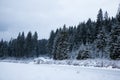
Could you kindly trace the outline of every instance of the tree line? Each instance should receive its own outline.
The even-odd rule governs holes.
[[[90,58],[103,58],[112,59],[117,60],[115,59],[120,59],[120,10],[118,10],[118,12],[116,16],[114,17],[109,17],[109,16],[106,10],[103,16],[103,12],[101,8],[98,12],[96,21],[93,21],[89,18],[86,22],[82,22],[80,23],[76,26],[72,26],[66,27],[66,25],[63,25],[63,28],[56,29],[56,31],[51,31],[49,39],[47,41],[46,39],[38,40],[38,35],[36,31],[32,36],[32,32],[28,32],[27,36],[25,38],[24,32],[20,33],[16,39],[12,39],[9,41],[5,41],[1,40],[0,43],[0,57],[15,57],[22,58],[37,57],[41,55],[46,55],[56,60],[73,59],[78,59],[78,60]]]
[[[48,51],[55,60],[73,59],[78,59],[78,60],[82,59],[93,58],[103,58],[112,59],[117,60],[115,59],[120,59],[120,12],[117,13],[116,17],[109,17],[107,11],[106,11],[103,16],[103,12],[101,8],[98,12],[97,19],[96,21],[91,21],[93,20],[89,19],[85,22],[81,22],[79,25],[75,26],[66,27],[66,25],[63,26],[63,28],[60,28],[55,31],[51,31],[50,37],[47,44],[47,49]]]
[[[47,40],[43,39],[42,40],[38,40],[38,35],[36,31],[32,36],[32,33],[30,32],[29,31],[26,37],[25,36],[23,31],[21,34],[20,32],[16,39],[12,39],[9,41],[5,41],[1,40],[0,43],[0,57],[11,57],[22,58],[37,57],[40,55],[46,54],[47,53],[45,49],[46,49],[46,46],[45,46],[47,42]]]

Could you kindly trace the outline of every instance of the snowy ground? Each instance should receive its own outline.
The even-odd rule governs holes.
[[[41,57],[37,58],[35,58],[34,61],[35,64],[51,64],[64,65],[71,65],[78,66],[91,67],[95,67],[108,68],[115,68],[120,69],[120,60],[116,60],[102,59],[93,59],[79,60],[55,60],[47,58]]]
[[[87,68],[78,66],[68,65],[63,65],[47,64],[31,64],[17,63],[1,62],[0,63],[0,80],[120,80],[120,70],[118,69],[110,69],[94,68],[89,68],[91,67]]]
[[[0,62],[4,62],[15,63],[21,63],[30,64],[28,63],[37,64],[49,64],[64,65],[72,65],[77,66],[92,67],[107,68],[120,69],[120,60],[116,60],[102,59],[93,59],[79,60],[55,60],[51,59],[48,57],[38,57],[38,58],[20,59],[12,58],[0,59]]]

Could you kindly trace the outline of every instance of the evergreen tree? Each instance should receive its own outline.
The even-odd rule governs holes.
[[[9,42],[8,51],[10,52],[8,53],[10,57],[13,57],[15,54],[15,46],[14,48],[15,44],[14,41],[16,40],[11,39]]]
[[[32,39],[33,43],[33,49],[32,54],[38,57],[38,35],[36,31],[33,36],[33,41]]]
[[[114,60],[119,59],[120,59],[120,25],[116,25],[113,29],[111,35],[111,40],[110,45],[111,43],[110,54],[110,58],[112,59],[116,59]]]
[[[103,14],[102,9],[100,9],[97,16],[96,29],[96,36],[99,32],[100,31],[102,30],[103,22]]]
[[[68,58],[69,48],[68,37],[68,33],[65,25],[64,24],[63,30],[57,34],[54,44],[54,48],[53,53],[54,54],[53,58],[56,60],[60,60],[67,59]]]
[[[25,47],[25,39],[24,32],[22,32],[22,35],[20,32],[16,40],[16,44],[15,51],[17,57],[24,57]]]
[[[106,11],[104,15],[104,20],[108,20],[109,19],[107,11]]]
[[[120,3],[119,5],[116,17],[117,22],[120,26]]]
[[[55,36],[56,36],[54,31],[52,30],[50,34],[50,36],[48,42],[46,46],[47,46],[48,53],[52,56],[53,45]]]
[[[20,56],[25,57],[25,36],[23,31],[21,37],[20,41],[21,45],[20,44],[21,48],[21,53],[22,55]]]
[[[27,36],[25,42],[26,40],[25,44],[26,56],[27,57],[31,57],[32,55],[33,46],[32,33],[30,32],[28,32]]]
[[[0,57],[3,57],[4,53],[3,55],[3,46],[4,42],[3,44],[3,38],[0,42]]]
[[[86,24],[87,29],[86,30],[87,34],[86,32],[86,42],[89,43],[93,43],[95,38],[95,26],[93,22],[92,23],[91,19],[88,19],[87,23]]]
[[[71,52],[74,46],[75,36],[75,34],[76,28],[70,27],[69,28],[68,32],[69,38],[68,39],[68,43],[70,43],[70,50]]]
[[[98,54],[97,52],[99,58],[103,58],[105,54],[105,50],[107,43],[107,39],[105,38],[107,38],[103,29],[102,32],[101,30],[97,37],[96,42],[97,40],[97,45],[96,46],[98,50]]]
[[[80,45],[82,41],[81,34],[81,24],[79,24],[76,29],[75,36],[75,40],[74,41],[76,42],[74,42],[77,47],[79,46],[77,45]]]
[[[19,33],[19,34],[16,41],[17,41],[16,44],[16,48],[15,46],[16,52],[16,57],[21,57],[22,54],[21,51],[23,47],[21,47],[21,33]]]
[[[120,25],[120,11],[116,16],[117,21]]]
[[[5,41],[1,40],[0,43],[0,57],[8,57],[8,43]]]
[[[47,42],[47,40],[46,39],[41,39],[43,40],[38,40],[38,52],[37,56],[44,55],[50,55],[46,53],[48,53],[46,46]]]

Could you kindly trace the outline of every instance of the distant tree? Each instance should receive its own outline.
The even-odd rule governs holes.
[[[48,40],[44,39],[40,40],[38,40],[38,52],[37,56],[44,55],[50,55],[46,53],[48,53],[46,46]]]
[[[22,45],[21,40],[21,34],[20,32],[16,40],[16,45],[15,49],[16,53],[16,57],[21,57],[22,54],[21,51],[23,47],[21,47],[21,43]]]
[[[75,38],[74,42],[75,46],[76,46],[80,45],[82,41],[81,34],[81,24],[79,24],[76,29],[75,32]]]
[[[99,32],[100,31],[102,30],[103,22],[103,14],[102,9],[100,9],[97,16],[96,29],[96,36]]]
[[[32,38],[33,44],[33,49],[32,53],[33,55],[38,57],[38,36],[37,32],[35,32]]]
[[[116,60],[116,59],[120,59],[120,25],[116,25],[112,30],[111,34],[111,38],[110,45],[111,43],[110,52],[110,58]]]
[[[116,17],[116,19],[120,26],[120,3],[119,5]]]
[[[55,32],[52,30],[50,34],[50,36],[48,40],[48,42],[46,46],[49,54],[52,56],[53,45],[55,36],[56,36]]]
[[[117,15],[120,13],[120,3],[118,6]]]
[[[120,11],[116,16],[117,21],[120,25]]]
[[[32,57],[33,44],[32,35],[32,33],[30,32],[28,32],[25,42],[25,45],[26,57]]]
[[[24,57],[25,47],[25,39],[24,32],[22,32],[22,35],[20,32],[16,40],[16,45],[15,43],[16,47],[14,48],[15,50],[16,56],[19,57]]]
[[[56,60],[61,60],[69,58],[68,57],[69,48],[68,37],[68,33],[65,25],[64,25],[63,29],[64,30],[58,33],[54,42],[54,46],[53,50],[54,48],[53,52],[54,56],[52,57]]]
[[[86,44],[87,34],[87,27],[85,23],[82,23],[81,26],[81,33],[82,43],[85,44]]]
[[[87,34],[86,32],[86,42],[89,43],[93,43],[95,39],[96,35],[95,37],[95,26],[93,22],[92,23],[91,19],[88,19],[87,23],[86,24],[86,28],[87,26],[86,30]]]
[[[76,28],[73,28],[72,26],[70,27],[69,28],[68,32],[69,38],[68,39],[68,43],[70,43],[70,50],[71,52],[74,46],[75,36],[76,32],[75,34]]]
[[[13,39],[12,38],[9,42],[8,51],[9,51],[8,55],[9,53],[9,57],[13,57],[15,53],[15,47],[14,46],[15,44]]]
[[[0,43],[0,57],[8,57],[8,42],[1,40]]]
[[[75,42],[76,46],[80,47],[78,45],[82,44],[83,42],[85,45],[87,36],[86,33],[87,35],[86,26],[84,22],[82,23],[80,23],[77,27],[77,29],[75,35]]]
[[[105,50],[107,43],[107,39],[104,28],[103,30],[101,30],[97,37],[96,42],[96,49],[98,49],[98,53],[97,53],[99,58],[103,58],[105,54]]]
[[[0,42],[0,57],[3,57],[4,53],[3,55],[3,43],[4,45],[3,38]]]
[[[97,22],[100,22],[100,24],[103,20],[103,14],[102,9],[100,9],[97,16]]]
[[[21,53],[22,55],[20,56],[25,57],[25,36],[23,31],[21,37],[20,41],[21,45],[20,44],[21,48]]]
[[[104,20],[108,20],[109,19],[107,11],[106,11],[104,15]]]

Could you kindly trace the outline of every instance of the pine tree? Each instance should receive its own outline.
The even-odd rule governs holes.
[[[21,51],[23,47],[21,47],[21,33],[19,33],[19,34],[16,41],[17,41],[16,46],[15,50],[16,48],[16,57],[21,57],[22,54]]]
[[[8,42],[6,41],[1,40],[0,43],[0,57],[8,57],[9,56],[8,53]]]
[[[13,57],[15,53],[15,51],[14,44],[15,46],[14,41],[12,38],[9,42],[8,50],[9,52],[9,57]]]
[[[64,24],[63,30],[58,33],[55,39],[54,43],[54,47],[53,50],[54,48],[53,52],[54,56],[52,57],[56,60],[60,60],[67,59],[68,58],[69,48],[68,37],[68,33],[65,25]]]
[[[120,11],[116,16],[117,21],[120,25]]]
[[[104,20],[108,20],[109,19],[107,11],[106,11],[104,15]]]
[[[102,30],[103,22],[103,14],[102,9],[100,9],[97,16],[96,29],[96,36],[99,32],[100,31]]]
[[[50,54],[51,57],[52,55],[53,45],[55,36],[56,36],[54,31],[52,30],[50,34],[50,36],[48,42],[46,46],[49,54]]]
[[[118,23],[120,26],[120,3],[119,5],[116,17]]]
[[[38,57],[39,56],[38,53],[38,36],[37,32],[35,32],[32,39],[33,43],[33,49],[32,53],[33,55]]]
[[[50,55],[46,53],[48,53],[46,46],[46,45],[48,41],[45,39],[41,39],[43,40],[38,40],[38,52],[37,56],[44,55],[45,55],[49,56]]]
[[[105,56],[105,50],[107,43],[107,38],[105,33],[105,29],[102,29],[98,35],[97,34],[96,45],[96,49],[98,50],[97,53],[97,57],[102,58]]]
[[[3,38],[0,42],[0,57],[3,57],[4,53],[3,55],[3,46],[4,42],[3,44]]]
[[[76,29],[75,32],[75,41],[74,39],[75,43],[74,41],[74,47],[77,47],[78,49],[78,45],[81,44],[82,41],[81,36],[81,24],[79,24]]]
[[[102,9],[100,9],[97,16],[97,22],[100,22],[100,25],[103,20],[103,14]]]
[[[33,46],[32,33],[30,32],[29,31],[26,38],[25,47],[26,53],[26,57],[31,57],[32,55]]]
[[[72,51],[74,44],[75,38],[75,34],[76,28],[70,27],[69,28],[68,32],[69,38],[68,39],[68,43],[70,43],[70,51]]]
[[[93,43],[95,38],[95,26],[91,20],[92,19],[88,19],[87,23],[86,24],[87,28],[86,33],[87,31],[86,38],[86,42],[89,43]]]
[[[22,32],[21,39],[20,38],[21,48],[21,56],[24,57],[25,55],[25,37],[24,32]]]
[[[111,43],[110,52],[110,58],[112,59],[116,59],[114,60],[119,59],[120,59],[120,25],[116,25],[113,29],[111,35],[111,40],[110,45]]]
[[[120,12],[120,4],[119,4],[117,12],[117,16]]]

